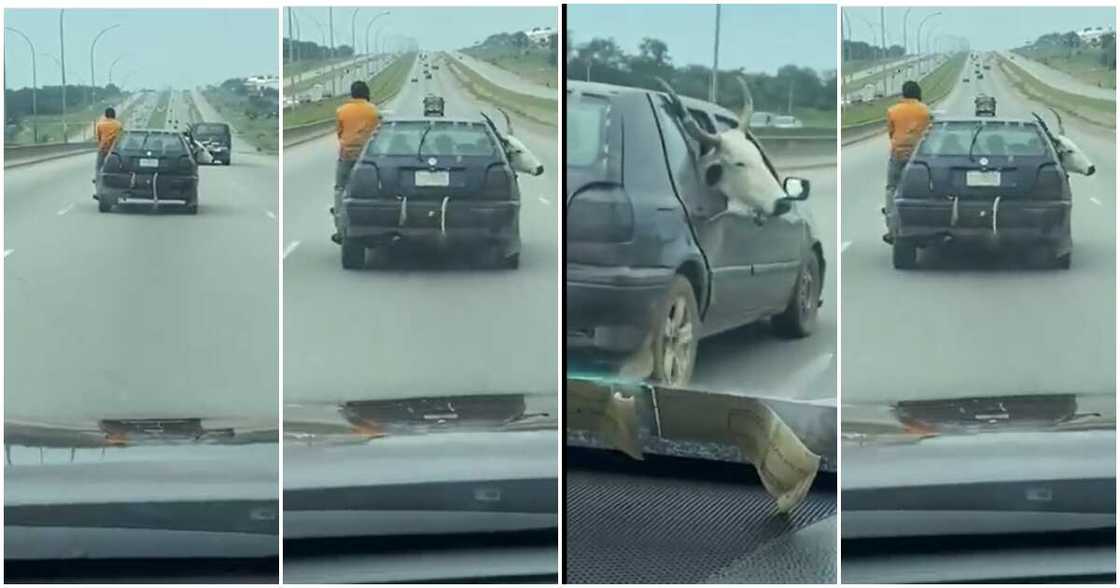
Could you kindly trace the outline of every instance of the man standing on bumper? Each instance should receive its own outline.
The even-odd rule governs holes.
[[[887,119],[891,150],[888,165],[884,213],[886,217],[887,231],[883,239],[889,243],[893,241],[892,230],[896,213],[894,205],[894,193],[906,164],[909,160],[916,145],[929,125],[930,117],[928,108],[921,100],[921,88],[917,82],[907,80],[902,87],[903,98],[887,110]]]
[[[336,112],[336,132],[339,143],[339,158],[336,165],[334,200],[334,214],[336,231],[332,237],[332,242],[341,243],[339,216],[342,210],[341,200],[350,174],[366,143],[380,122],[380,116],[377,108],[370,100],[370,89],[364,81],[356,81],[351,86],[351,99],[338,108]]]
[[[98,120],[95,126],[95,139],[98,144],[98,149],[95,167],[95,173],[94,182],[96,183],[98,175],[113,144],[122,131],[123,126],[116,118],[116,113],[114,108],[110,107],[104,111],[104,116]]]

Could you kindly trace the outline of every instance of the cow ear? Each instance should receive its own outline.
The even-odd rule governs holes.
[[[719,182],[722,177],[723,171],[723,166],[717,163],[709,166],[705,171],[704,175],[706,184],[710,187],[714,186]]]

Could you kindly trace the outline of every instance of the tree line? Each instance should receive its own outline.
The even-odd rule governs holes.
[[[905,56],[906,52],[902,46],[898,45],[892,45],[885,50],[881,47],[876,45],[872,45],[865,42],[844,40],[842,44],[843,58],[845,62],[853,60],[867,60],[889,58],[900,58]]]
[[[1086,45],[1075,31],[1062,33],[1050,33],[1039,36],[1031,47],[1036,49],[1064,51],[1067,57],[1071,57],[1078,52],[1089,47],[1099,47],[1101,51],[1099,58],[1100,63],[1112,70],[1116,70],[1115,32],[1108,32],[1102,35],[1097,43],[1092,45]]]
[[[17,122],[24,117],[32,115],[33,111],[32,88],[26,87],[18,89],[5,89],[5,116],[8,123]],[[35,93],[35,101],[39,115],[62,115],[62,85],[39,87]],[[90,99],[90,86],[66,84],[66,110],[72,112],[89,106]],[[95,88],[96,98],[100,100],[121,98],[122,94],[120,89],[113,83]]]
[[[570,48],[566,61],[567,78],[660,90],[653,78],[659,77],[669,82],[679,94],[707,100],[711,81],[711,68],[700,65],[674,66],[667,44],[662,40],[647,37],[642,40],[637,54],[628,53],[620,48],[613,38],[594,38],[580,46],[573,46],[570,41],[572,31],[566,32],[566,47]],[[827,111],[836,109],[836,76],[821,77],[814,69],[786,64],[775,74],[746,73],[743,68],[721,69],[717,72],[718,94],[717,103],[736,111],[742,106],[742,98],[736,78],[741,76],[747,79],[756,110],[786,113],[792,108],[810,108]]]
[[[353,47],[345,44],[334,47],[333,53],[330,47],[323,46],[313,42],[295,40],[285,37],[283,41],[283,58],[286,63],[293,61],[297,56],[299,60],[323,60],[331,58],[349,58],[355,54]]]

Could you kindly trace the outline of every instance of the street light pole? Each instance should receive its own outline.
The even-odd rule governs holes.
[[[112,83],[112,75],[115,68],[118,62],[126,56],[122,54],[115,59],[111,65],[109,69],[108,80],[108,84],[111,85]]]
[[[923,73],[924,67],[924,60],[922,56],[922,39],[921,32],[924,25],[931,18],[941,15],[942,13],[939,11],[930,14],[923,18],[919,23],[917,31],[917,35],[919,63],[919,76]]]
[[[328,24],[330,35],[330,59],[335,59],[335,47],[334,45],[335,39],[333,27],[333,7],[328,7]],[[332,69],[331,72],[331,77],[332,97],[337,95],[337,73]]]
[[[709,98],[709,102],[716,103],[718,91],[718,68],[719,46],[720,27],[721,15],[721,5],[716,3],[714,44],[713,49],[713,63],[711,75]]]
[[[29,37],[22,32],[12,27],[5,27],[5,29],[17,34],[25,40],[29,47],[31,53],[32,67],[32,114],[33,142],[38,144],[37,97],[37,74],[36,51],[34,46]]]
[[[90,86],[90,105],[92,109],[95,102],[95,91],[96,93],[95,84],[94,55],[96,44],[103,34],[120,26],[119,24],[115,24],[101,30],[94,38],[91,43],[90,54],[90,69],[91,73]]]
[[[365,43],[365,52],[368,56],[370,54],[369,47],[369,35],[371,26],[376,20],[382,16],[388,15],[390,11],[384,11],[373,16],[367,24],[365,35],[366,36]],[[376,46],[376,36],[375,38],[375,48]]]
[[[61,93],[62,101],[61,110],[62,114],[63,138],[62,136],[63,143],[68,143],[66,111],[67,107],[66,88],[65,56],[63,19],[64,13],[64,9],[60,9],[59,14],[59,22],[60,64],[62,89]]]
[[[351,44],[353,55],[356,56],[358,52],[356,42],[356,19],[357,15],[361,8],[362,7],[356,7],[353,12],[351,20],[352,22],[352,44]]]

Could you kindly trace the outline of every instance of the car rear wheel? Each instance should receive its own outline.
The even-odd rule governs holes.
[[[658,309],[654,319],[652,338],[653,369],[651,379],[656,382],[674,386],[683,386],[688,384],[693,374],[700,329],[698,307],[694,292],[689,281],[682,276],[678,275],[673,279],[666,297]]]
[[[1056,255],[1054,259],[1054,264],[1057,269],[1062,269],[1067,270],[1071,268],[1072,252],[1068,252],[1063,255]]]
[[[506,269],[518,269],[519,265],[519,253],[514,253],[504,259],[502,263],[502,267]]]
[[[98,197],[98,206],[99,212],[104,213],[112,212],[111,211],[113,204],[109,199],[102,197]]]
[[[917,247],[912,243],[896,239],[892,245],[892,259],[894,268],[904,270],[912,269],[916,268],[918,255]]]
[[[344,238],[341,247],[341,257],[343,269],[360,269],[364,267],[366,250],[364,246],[352,240]]]
[[[820,264],[815,254],[811,253],[802,263],[791,297],[785,310],[772,318],[772,325],[778,334],[785,337],[796,338],[806,337],[812,333],[816,324],[819,307],[821,282],[820,275]]]

